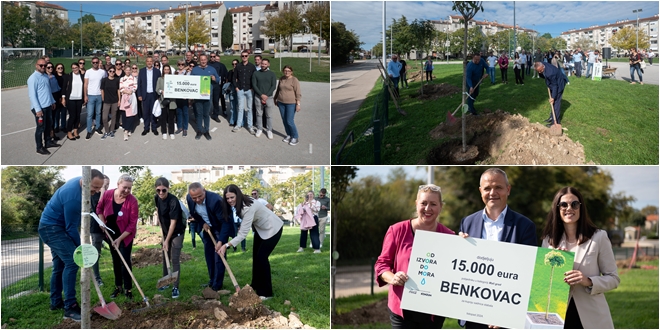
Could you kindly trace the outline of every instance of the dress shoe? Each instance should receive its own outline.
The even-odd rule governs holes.
[[[554,124],[551,122],[545,125],[545,126],[549,128],[553,126]]]
[[[76,140],[75,136],[70,132],[68,132],[67,135],[67,139],[70,140]]]
[[[144,130],[141,134],[142,136],[146,136],[149,132],[149,130]]]
[[[196,140],[200,140],[202,135],[202,133],[200,132],[198,132],[195,137]]]
[[[37,153],[40,154],[45,155],[49,155],[50,153],[47,149],[42,147],[42,148],[36,150]]]
[[[61,145],[55,142],[51,141],[46,144],[46,148],[54,148],[61,147]]]
[[[160,135],[159,134],[158,130],[156,129],[151,131],[154,132],[152,133],[156,136]]]
[[[204,135],[206,139],[210,141],[212,138],[213,137],[211,137],[209,132],[207,132],[202,135]]]
[[[552,117],[547,118],[549,119],[544,120],[545,122],[550,123],[553,121],[552,118]]]
[[[218,123],[222,122],[221,121],[219,117],[218,116],[214,116],[210,118]]]

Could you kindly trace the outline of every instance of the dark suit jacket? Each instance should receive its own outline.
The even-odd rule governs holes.
[[[138,83],[137,96],[145,97],[147,93],[147,67],[140,69],[138,76]],[[153,76],[152,78],[153,82],[153,88],[154,94],[156,91],[156,86],[158,79],[161,75],[159,70],[152,66]]]
[[[219,194],[212,192],[206,190],[206,207],[210,223],[211,223],[211,230],[221,242],[226,243],[229,237],[234,237],[235,236],[233,223],[231,223],[225,218],[223,210],[224,206],[224,200]],[[203,225],[205,222],[199,213],[195,209],[196,204],[189,195],[186,197],[191,217],[192,216],[197,224],[196,229],[197,233],[201,233],[203,230]]]
[[[63,76],[62,95],[64,95],[68,106],[69,97],[70,97],[72,90],[72,85],[73,81],[71,80],[76,76],[72,74],[74,73],[70,73]],[[84,97],[84,74],[80,74],[79,77],[83,86],[83,99]],[[56,100],[57,102],[61,102],[61,100]]]
[[[563,93],[565,85],[565,79],[559,68],[558,68],[553,65],[549,63],[545,63],[544,67],[545,66],[543,74],[545,78],[546,85],[550,89],[552,98],[557,99],[559,94]]]
[[[538,246],[535,224],[528,218],[508,208],[504,221],[504,226],[500,241],[534,246]],[[483,223],[482,214],[483,210],[480,210],[464,218],[461,222],[460,231],[466,233],[471,237],[476,238],[482,238]]]

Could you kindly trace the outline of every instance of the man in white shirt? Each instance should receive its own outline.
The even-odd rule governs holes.
[[[268,208],[269,210],[273,211],[273,207],[269,202],[264,199],[259,197],[259,192],[257,189],[253,189],[251,193],[252,198],[258,201]]]
[[[492,51],[489,52],[489,57],[487,58],[488,66],[487,70],[491,80],[491,84],[495,84],[495,67],[497,63],[498,57],[494,56]]]
[[[527,63],[527,55],[524,50],[523,49],[520,55],[521,69],[521,77],[525,78],[524,77],[525,73],[525,67]]]
[[[101,111],[102,107],[102,99],[100,86],[103,78],[107,77],[107,72],[100,67],[100,62],[99,58],[95,56],[92,60],[92,69],[86,71],[84,79],[84,101],[87,105],[87,133],[86,140],[90,140],[93,135],[94,131],[92,127],[92,123],[95,117],[96,119],[96,131],[99,135],[103,135],[102,128],[103,128]]]

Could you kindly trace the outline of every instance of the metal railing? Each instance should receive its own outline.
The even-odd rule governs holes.
[[[44,260],[45,253],[50,254],[50,249],[42,242],[39,236],[9,240],[4,240],[0,243],[1,249],[1,253],[0,257],[1,261],[1,295],[3,302],[10,299],[35,291],[44,291],[44,268],[50,266],[51,262],[50,258],[47,259],[49,264],[45,265]]]
[[[613,247],[613,252],[616,260],[624,260],[628,259],[632,257],[634,252],[635,247]],[[659,250],[658,246],[640,246],[637,255],[638,258],[644,256],[655,256],[655,257],[659,256]]]

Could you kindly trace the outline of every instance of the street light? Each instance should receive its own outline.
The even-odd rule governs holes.
[[[72,39],[71,44],[72,44],[71,48],[72,50],[71,59],[75,58],[74,57],[74,42]]]
[[[639,51],[638,37],[639,25],[639,12],[640,12],[644,11],[641,9],[632,10],[634,11],[632,12],[637,14],[637,22],[636,39],[636,51],[640,52]]]
[[[449,47],[448,35],[449,33],[448,28],[443,28],[443,32],[446,31],[446,44],[445,42],[446,50],[445,55],[447,64],[448,62],[448,45]]]

